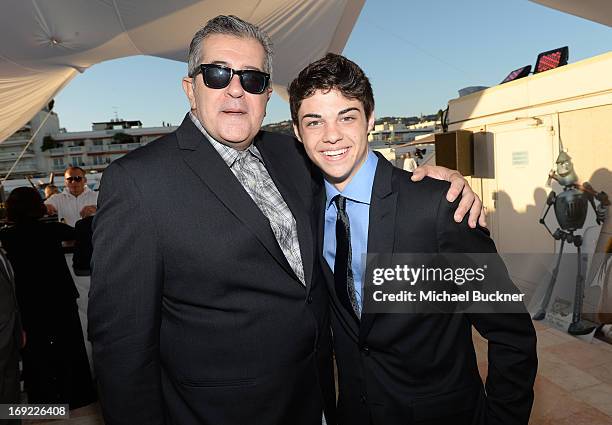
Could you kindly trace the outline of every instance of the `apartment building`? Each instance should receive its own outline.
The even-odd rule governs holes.
[[[142,122],[137,120],[131,121],[119,119],[113,119],[109,121],[92,123],[92,131],[58,133],[52,137],[56,146],[45,151],[48,172],[56,172],[64,170],[69,165],[79,166],[87,171],[100,171],[107,167],[112,161],[141,146],[151,142],[164,135],[174,131],[177,127],[164,124],[158,127],[143,127]]]
[[[0,176],[3,177],[9,172],[19,157],[21,153],[25,150],[20,160],[11,173],[9,178],[14,179],[23,178],[27,176],[48,172],[47,160],[43,154],[42,147],[44,143],[45,137],[54,135],[59,133],[59,120],[57,115],[46,107],[34,116],[30,122],[29,122],[0,144]],[[28,144],[32,138],[32,143]]]

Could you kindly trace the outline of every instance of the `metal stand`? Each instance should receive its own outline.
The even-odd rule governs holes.
[[[546,215],[555,202],[557,198],[552,191],[547,200],[547,208],[542,218],[540,219],[540,223],[544,225],[553,238],[561,241],[558,257],[543,299],[538,311],[532,316],[533,320],[543,320],[551,298],[558,275],[565,242],[572,243],[577,249],[577,270],[573,312],[572,317],[572,321],[568,329],[568,333],[575,335],[582,335],[590,333],[596,328],[596,324],[586,320],[581,319],[584,294],[584,279],[582,275],[581,264],[581,248],[583,241],[582,236],[574,234],[574,230],[565,230],[558,228],[553,234],[544,221]]]

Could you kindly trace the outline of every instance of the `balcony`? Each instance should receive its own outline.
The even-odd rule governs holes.
[[[47,152],[52,156],[63,155],[67,152],[66,149],[67,148],[61,147],[57,148],[53,148],[46,151]]]
[[[12,162],[16,161],[19,156],[19,152],[10,152],[8,153],[4,153],[0,154],[0,162]],[[23,154],[22,159],[22,160],[26,158],[34,158],[35,156],[34,152],[33,152],[29,150]]]
[[[100,170],[105,168],[110,164],[108,163],[96,164],[92,162],[88,162],[84,163],[81,163],[77,165],[81,168],[87,171],[96,170]],[[51,171],[63,173],[67,167],[72,165],[72,163],[66,163],[68,164],[52,165],[51,167]]]
[[[126,144],[118,144],[98,145],[88,146],[86,149],[87,153],[101,153],[118,152],[122,152],[131,151],[139,147],[145,143],[128,143]]]
[[[108,163],[96,164],[92,163],[88,163],[80,167],[87,171],[99,171],[104,169],[110,164]]]
[[[30,174],[35,174],[39,172],[38,168],[37,168],[36,164],[21,164],[16,167],[12,170],[12,175],[23,173]],[[5,174],[9,171],[12,166],[13,165],[9,163],[0,164],[0,174]]]
[[[23,145],[29,142],[31,136],[27,135],[14,135],[7,139],[2,142],[2,146],[18,146]]]
[[[86,152],[86,148],[83,146],[71,146],[67,147],[63,147],[53,148],[46,151],[47,153],[48,151],[51,156],[62,156],[68,154],[81,154]]]
[[[70,147],[66,147],[66,153],[71,154],[77,154],[84,153],[85,151],[85,147],[83,146],[72,146]]]

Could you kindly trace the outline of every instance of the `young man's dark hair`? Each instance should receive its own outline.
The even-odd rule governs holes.
[[[328,53],[325,57],[309,65],[300,72],[297,78],[293,80],[288,89],[290,98],[290,107],[293,123],[298,125],[298,111],[304,98],[311,96],[317,90],[328,91],[335,88],[346,98],[359,100],[363,105],[365,114],[368,119],[374,110],[374,99],[370,81],[358,65],[343,56],[332,53]]]

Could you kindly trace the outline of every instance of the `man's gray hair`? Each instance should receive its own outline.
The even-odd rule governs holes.
[[[272,68],[273,52],[272,43],[267,33],[260,28],[233,15],[219,15],[206,23],[194,36],[190,44],[188,59],[188,76],[193,77],[198,73],[202,55],[202,43],[205,38],[211,35],[216,34],[228,35],[243,38],[251,38],[259,41],[263,48],[265,53],[264,64],[264,71],[272,75]]]

